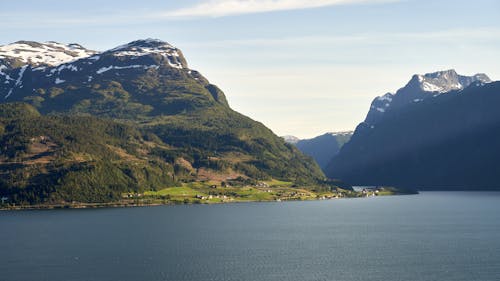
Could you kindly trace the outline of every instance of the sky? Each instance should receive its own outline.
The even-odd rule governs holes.
[[[365,117],[374,97],[402,88],[415,73],[421,74],[453,68],[460,74],[471,75],[481,72],[488,74],[492,80],[500,80],[500,1],[496,0],[272,0],[144,0],[96,1],[38,0],[6,1],[0,0],[0,45],[24,40],[78,43],[90,49],[103,51],[137,39],[156,38],[169,42],[182,50],[191,68],[197,70],[224,91],[232,108],[266,125],[279,135],[292,135],[302,138],[310,138],[327,132],[353,130]]]

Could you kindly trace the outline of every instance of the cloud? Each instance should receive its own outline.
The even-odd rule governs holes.
[[[324,7],[328,6],[367,3],[378,3],[395,2],[399,0],[208,0],[193,6],[172,11],[165,14],[165,16],[170,17],[220,17],[234,15],[266,12],[292,10],[314,8]]]
[[[147,23],[167,20],[173,21],[204,17],[221,17],[234,15],[291,10],[317,8],[338,5],[367,4],[373,4],[398,2],[403,0],[200,0],[198,3],[191,6],[175,8],[172,10],[166,10],[162,8],[158,10],[145,9],[133,11],[125,10],[119,10],[112,13],[97,13],[93,12],[89,14],[86,10],[62,14],[55,11],[41,11],[33,12],[29,11],[17,12],[10,12],[0,11],[0,18],[2,18],[3,26],[9,29],[43,28],[56,27],[60,28],[64,27],[68,28],[76,26],[104,26],[137,23]],[[26,18],[34,20],[27,21]]]

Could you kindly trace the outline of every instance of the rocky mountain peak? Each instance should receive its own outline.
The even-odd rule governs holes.
[[[491,82],[488,76],[484,74],[478,74],[471,76],[466,76],[460,75],[453,69],[441,71],[420,75],[414,75],[410,81],[407,86],[414,86],[411,84],[417,84],[420,89],[425,92],[442,93],[450,92],[450,91],[463,89],[469,86],[472,82],[479,81],[485,83]]]

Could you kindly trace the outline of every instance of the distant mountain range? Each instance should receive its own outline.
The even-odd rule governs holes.
[[[301,151],[305,154],[310,156],[318,163],[322,170],[324,170],[333,157],[339,152],[341,147],[350,139],[353,133],[352,131],[347,131],[345,132],[334,132],[328,133],[309,139],[300,139],[296,137],[292,136],[284,136],[285,141],[289,143],[293,144]]]
[[[500,189],[498,178],[500,171],[500,112],[497,108],[500,104],[500,82],[493,82],[484,74],[469,76],[458,75],[453,69],[422,75],[414,75],[407,85],[394,93],[375,98],[365,121],[358,125],[351,139],[332,160],[326,168],[327,176],[347,181],[355,185],[390,185],[427,190],[488,189]]]
[[[140,192],[178,185],[190,181],[202,181],[220,185],[223,181],[235,185],[254,184],[258,181],[275,179],[288,182],[296,186],[320,186],[326,178],[316,163],[261,124],[231,109],[223,92],[195,70],[190,69],[181,51],[177,48],[161,40],[149,39],[135,41],[103,52],[89,50],[77,44],[44,43],[21,41],[0,47],[0,140],[0,195],[8,197],[13,202],[29,204],[53,202],[99,202],[116,200],[125,192]]]

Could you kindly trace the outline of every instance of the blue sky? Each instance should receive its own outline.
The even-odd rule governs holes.
[[[183,50],[191,68],[198,70],[224,90],[232,107],[244,114],[264,123],[279,135],[291,134],[302,138],[315,136],[329,131],[352,130],[365,117],[372,99],[387,92],[393,92],[404,85],[414,73],[424,73],[453,68],[462,74],[470,75],[480,72],[486,73],[494,80],[500,80],[500,0],[457,1],[445,0],[238,0],[129,1],[100,1],[24,0],[20,1],[0,1],[0,17],[2,21],[0,32],[0,45],[20,40],[75,42],[96,50],[104,50],[140,38],[157,38],[167,41]]]

